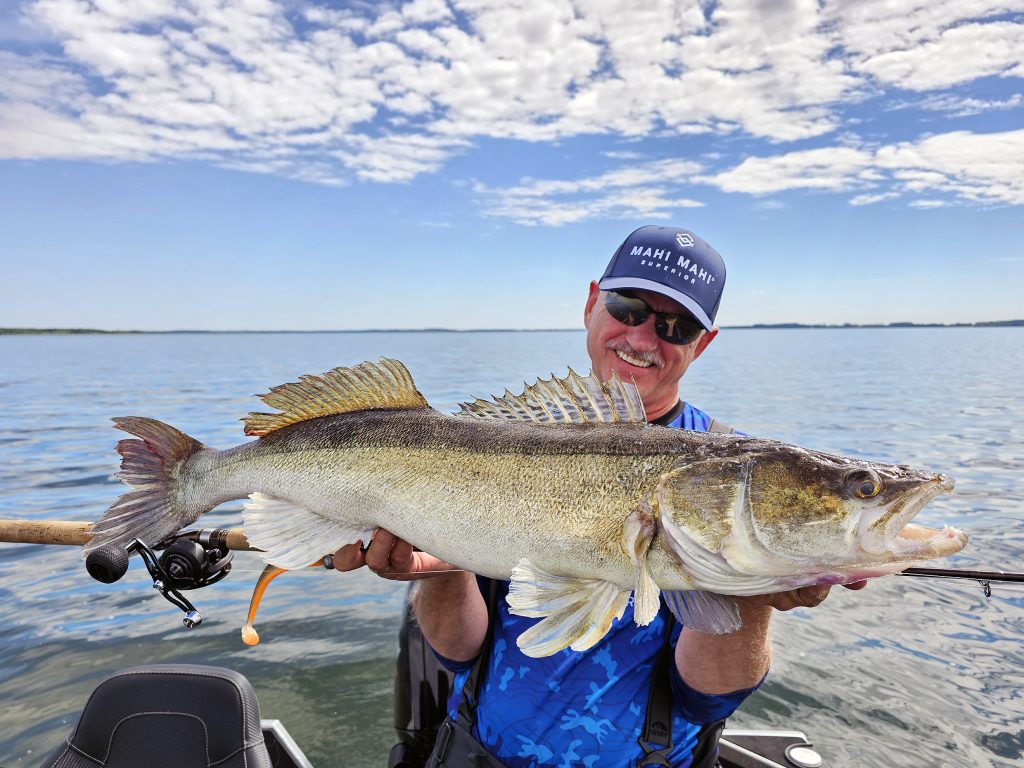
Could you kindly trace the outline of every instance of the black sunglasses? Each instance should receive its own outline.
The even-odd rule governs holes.
[[[638,326],[643,324],[652,313],[655,318],[655,333],[661,339],[670,343],[680,345],[689,344],[696,340],[704,328],[691,313],[658,312],[654,310],[641,299],[613,291],[604,291],[604,305],[609,314],[617,321],[628,326]]]

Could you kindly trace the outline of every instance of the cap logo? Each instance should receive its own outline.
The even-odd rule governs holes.
[[[716,277],[711,271],[700,266],[690,257],[679,255],[673,265],[671,259],[673,251],[664,249],[655,249],[638,245],[631,248],[630,256],[640,257],[639,263],[641,267],[653,268],[680,277],[683,281],[696,285],[698,279],[709,286],[716,281]]]
[[[676,234],[676,240],[680,247],[693,247],[695,244],[693,237],[688,233],[683,233],[681,232]]]

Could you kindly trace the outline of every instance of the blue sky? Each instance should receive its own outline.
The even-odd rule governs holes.
[[[997,0],[631,2],[544,2],[420,0],[396,4],[242,0],[29,0],[0,4],[0,326],[190,329],[524,328],[579,327],[586,287],[632,228],[654,222],[691,228],[723,253],[730,272],[718,322],[959,322],[1024,318],[1024,4]]]

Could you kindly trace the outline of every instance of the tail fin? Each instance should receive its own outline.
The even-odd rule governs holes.
[[[185,506],[180,487],[180,468],[187,459],[205,448],[203,444],[172,427],[157,420],[141,417],[121,417],[113,419],[115,427],[141,438],[120,440],[116,448],[123,458],[118,478],[132,488],[118,499],[91,528],[92,539],[83,549],[83,556],[102,546],[125,546],[136,537],[151,546],[195,521],[204,510],[191,505]]]

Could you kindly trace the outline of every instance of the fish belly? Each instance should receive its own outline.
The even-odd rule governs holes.
[[[354,532],[383,527],[428,553],[485,577],[508,579],[517,563],[525,557],[550,572],[583,578],[601,578],[629,586],[635,578],[635,568],[623,546],[623,523],[643,499],[642,483],[622,482],[631,475],[629,457],[594,455],[514,455],[420,448],[384,447],[265,450],[256,442],[221,454],[205,478],[206,493],[224,500],[259,493],[288,502]]]

